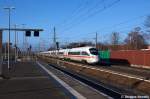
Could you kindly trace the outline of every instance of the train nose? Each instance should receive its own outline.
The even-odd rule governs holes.
[[[97,62],[99,61],[99,57],[97,55],[96,58],[95,58]]]
[[[98,56],[94,56],[91,61],[91,63],[98,63],[99,59]]]

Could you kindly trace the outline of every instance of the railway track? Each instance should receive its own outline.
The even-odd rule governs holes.
[[[109,70],[115,71],[120,73],[124,73],[124,74],[136,76],[143,79],[148,80],[150,80],[150,70],[137,68],[126,66],[114,66],[116,65],[108,66],[103,66],[95,65],[95,67]]]
[[[90,65],[85,63],[73,61],[67,61],[68,62],[72,62],[79,65],[83,65],[88,66],[93,68],[93,67],[97,69],[101,69],[108,70],[118,73],[121,73],[127,75],[132,76],[143,79],[148,80],[150,80],[150,70],[148,69],[139,68],[127,66],[118,66],[116,65],[104,66],[100,64],[94,65]],[[67,60],[64,60],[56,58],[58,60],[66,61]]]
[[[56,69],[74,78],[82,82],[83,83],[84,83],[93,88],[96,89],[96,90],[101,92],[115,99],[121,99],[122,93],[116,91],[112,89],[100,84],[100,83],[95,82],[83,76],[77,74],[73,72],[69,71],[66,70],[57,66],[51,65],[49,65]]]
[[[135,76],[136,77],[147,80],[150,80],[150,70],[148,69],[139,68],[127,66],[122,66],[112,65],[106,66],[108,65],[99,65],[101,64],[94,65],[90,65],[86,63],[78,62],[74,61],[70,61],[77,64],[82,65],[88,66],[94,68],[92,67],[99,69],[109,70],[114,72],[121,73],[127,75]]]
[[[98,64],[94,65],[90,65],[86,63],[79,62],[75,61],[70,61],[72,60],[68,61],[60,59],[57,58],[57,60],[60,60],[68,62],[72,62],[79,65],[83,65],[88,66],[92,68],[93,68],[93,67],[97,69],[110,70],[110,71],[118,73],[127,75],[136,77],[142,79],[146,80],[150,80],[150,70],[148,69],[139,68],[127,66],[122,66],[118,65],[120,66],[114,65],[107,66],[106,64],[106,66]]]
[[[85,77],[94,79],[98,81],[99,84],[99,81],[103,83],[109,84],[110,82],[110,85],[115,86],[118,88],[122,88],[126,90],[125,91],[134,91],[133,93],[137,94],[142,94],[146,95],[150,93],[149,92],[148,90],[150,89],[149,84],[150,80],[146,77],[149,77],[149,75],[145,75],[145,74],[141,76],[139,72],[139,75],[137,75],[138,70],[140,72],[142,72],[138,69],[135,69],[134,74],[132,71],[135,68],[130,68],[130,67],[126,70],[127,69],[124,68],[118,69],[118,67],[112,66],[109,67],[108,65],[107,67],[101,66],[101,67],[96,65],[94,66],[93,66],[86,64],[71,62],[61,60],[50,58],[45,58],[44,61],[46,61],[50,63],[51,64],[56,65],[64,69],[68,69],[70,72],[70,70],[76,72],[76,73],[84,76]],[[145,73],[145,71],[149,73],[149,71],[147,70],[143,70],[141,71]],[[128,69],[129,71],[130,69],[132,73],[128,73]],[[124,72],[124,69],[127,71]],[[127,90],[126,89],[127,87]]]

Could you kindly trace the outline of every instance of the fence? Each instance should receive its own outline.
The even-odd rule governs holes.
[[[128,50],[126,51],[111,51],[111,55],[110,56],[111,60],[118,60],[116,61],[115,62],[119,61],[118,62],[118,64],[120,60],[120,63],[124,62],[122,63],[127,63],[133,66],[143,67],[150,68],[150,50]],[[113,62],[114,64],[114,61],[112,61]]]

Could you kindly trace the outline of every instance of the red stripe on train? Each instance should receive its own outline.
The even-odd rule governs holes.
[[[63,56],[68,57],[72,57],[85,58],[96,58],[93,56],[86,56],[74,55],[63,55]]]

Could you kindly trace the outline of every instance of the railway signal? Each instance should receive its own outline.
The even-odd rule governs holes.
[[[0,28],[0,35],[1,33],[0,38],[0,54],[2,54],[2,50],[1,52],[2,48],[2,35],[3,31],[10,31],[8,32],[13,31],[25,31],[25,36],[31,36],[31,31],[37,31],[36,34],[37,32],[36,36],[38,36],[40,31],[43,31],[43,29],[32,29],[30,28],[26,29],[22,28],[18,28],[14,27],[16,28],[12,28],[8,27],[10,28]],[[8,69],[10,69],[10,64],[9,63],[10,59],[9,56],[10,52],[8,51]],[[8,50],[9,50],[10,42],[10,41],[9,39],[8,46]],[[14,46],[17,47],[16,45]],[[19,48],[15,48],[17,49]],[[1,67],[0,69],[1,71]],[[1,74],[1,73],[0,72],[0,74]]]
[[[29,30],[27,30],[25,35],[26,37],[30,37],[31,35],[31,31]],[[34,37],[39,37],[39,32],[40,31],[36,30],[34,32]]]
[[[34,37],[39,37],[39,31],[34,31]]]
[[[25,37],[30,37],[31,35],[31,31],[27,30],[25,35],[27,36]]]

